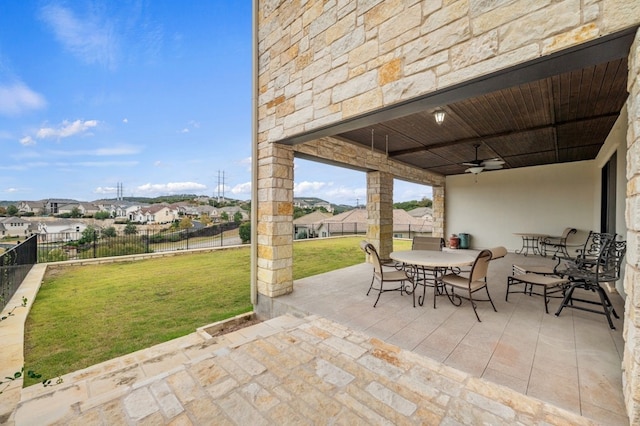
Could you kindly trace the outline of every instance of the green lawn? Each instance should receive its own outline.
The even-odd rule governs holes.
[[[190,254],[131,262],[71,267],[50,267],[27,320],[25,335],[25,371],[32,370],[47,378],[51,378],[194,332],[196,328],[252,310],[250,299],[250,258],[249,247],[204,253]],[[340,239],[324,239],[294,243],[294,280],[360,263],[365,259],[359,248],[360,236]],[[410,249],[410,241],[396,241],[396,249]],[[25,387],[38,382],[33,379],[25,378]]]

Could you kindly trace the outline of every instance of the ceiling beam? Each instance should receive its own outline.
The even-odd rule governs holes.
[[[490,134],[475,137],[467,138],[451,141],[442,142],[424,146],[389,152],[389,157],[395,157],[427,151],[434,149],[462,144],[477,143],[487,139],[510,136],[535,131],[544,130],[550,128],[554,130],[555,145],[557,150],[557,133],[555,130],[558,126],[586,122],[593,120],[604,118],[611,118],[619,116],[619,112],[618,112],[584,118],[565,121],[551,124],[547,124],[523,129],[513,130]]]

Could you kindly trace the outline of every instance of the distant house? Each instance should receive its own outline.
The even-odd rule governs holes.
[[[148,207],[139,208],[135,213],[132,221],[141,223],[154,224],[165,224],[173,222],[179,218],[179,213],[178,209],[162,204],[155,204]]]
[[[242,220],[247,220],[250,218],[248,213],[244,210],[241,208],[237,206],[230,206],[228,207],[223,207],[218,209],[218,210],[221,216],[223,212],[226,212],[230,222],[234,219],[235,214],[238,212],[242,215]]]
[[[317,230],[319,236],[324,237],[353,234],[366,234],[367,230],[367,209],[355,209],[331,217],[330,219],[323,220]],[[400,209],[393,209],[393,234],[395,238],[411,238],[416,235],[430,235],[432,232],[432,221],[429,221],[413,217],[404,210]]]
[[[0,237],[25,237],[30,235],[35,232],[35,227],[30,221],[16,217],[7,217],[5,218],[0,218]]]
[[[219,222],[219,209],[215,207],[207,205],[201,205],[196,207],[197,213],[198,211],[198,216],[207,215],[215,222]]]
[[[71,204],[78,204],[78,200],[68,199],[55,199],[51,199],[43,200],[43,209],[42,214],[49,215],[54,215],[59,214],[60,207]]]
[[[312,209],[321,207],[325,209],[329,212],[333,212],[334,209],[330,203],[325,201],[313,198],[309,199],[299,198],[295,197],[293,202],[295,207],[305,209]]]
[[[431,219],[432,221],[433,216],[433,212],[432,208],[428,207],[419,207],[412,210],[409,210],[408,213],[412,216],[417,218],[426,219]]]
[[[98,206],[88,203],[78,202],[80,203],[74,203],[63,205],[58,207],[58,214],[72,214],[76,208],[81,216],[92,216],[100,210]]]
[[[56,241],[70,241],[79,239],[81,234],[87,227],[87,225],[81,221],[73,219],[60,219],[56,220],[39,222],[37,226],[40,241],[45,241],[49,242]]]
[[[294,230],[294,238],[313,238],[318,236],[317,231],[323,221],[332,218],[332,214],[316,210],[316,211],[293,220]]]
[[[43,201],[20,201],[17,207],[19,212],[24,214],[25,213],[31,213],[35,215],[41,214],[44,208],[44,204]]]
[[[322,201],[317,203],[312,207],[317,208],[323,208],[328,211],[327,212],[331,213],[333,212],[333,208],[330,202]]]

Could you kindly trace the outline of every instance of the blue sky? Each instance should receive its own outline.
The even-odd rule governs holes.
[[[0,10],[0,200],[36,200],[44,198],[72,198],[85,201],[115,197],[118,183],[122,183],[125,196],[153,196],[187,193],[214,195],[218,194],[218,175],[224,172],[225,196],[249,200],[251,180],[251,1],[136,1],[83,0],[69,1],[2,1]],[[362,204],[366,196],[365,174],[302,160],[295,160],[295,196],[315,196],[337,204]],[[395,202],[431,196],[429,187],[397,182],[394,193]]]

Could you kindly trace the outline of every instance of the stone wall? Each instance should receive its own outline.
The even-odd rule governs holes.
[[[626,264],[624,286],[627,297],[625,303],[625,324],[624,335],[625,343],[623,364],[624,376],[624,391],[627,409],[631,424],[640,424],[640,31],[636,37],[630,53],[629,64],[628,90],[630,94],[627,104],[628,111],[627,158],[627,204],[626,211],[627,233],[627,243]]]
[[[258,116],[260,140],[274,141],[352,117],[546,55],[624,29],[640,22],[640,2],[627,0],[428,0],[300,1],[269,0],[259,2]]]

